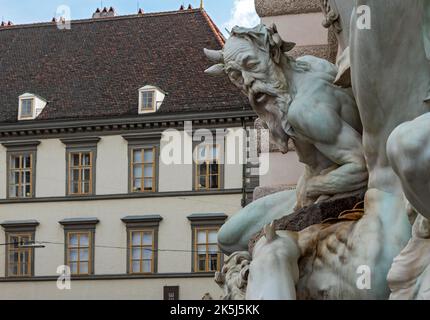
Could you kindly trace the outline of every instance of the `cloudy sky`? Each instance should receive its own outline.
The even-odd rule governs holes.
[[[173,10],[177,10],[181,4],[188,5],[189,3],[196,7],[200,5],[200,0],[0,0],[0,20],[11,21],[16,24],[50,21],[56,15],[57,9],[64,5],[70,7],[72,19],[78,19],[89,18],[96,8],[102,5],[107,7],[113,6],[120,15],[133,14],[137,12],[138,5],[147,12],[155,12]],[[258,24],[259,20],[255,12],[254,4],[254,0],[204,0],[205,9],[210,15],[223,32],[225,28],[231,29],[234,25],[251,26]]]

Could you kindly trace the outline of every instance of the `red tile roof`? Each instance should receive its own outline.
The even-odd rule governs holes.
[[[204,74],[204,70],[211,65],[204,55],[203,48],[220,49],[224,41],[224,37],[203,9],[179,11],[72,21],[70,30],[59,30],[53,22],[24,25],[17,25],[0,29],[0,123],[17,122],[18,96],[26,92],[35,93],[49,102],[38,119],[53,120],[138,116],[138,89],[146,85],[154,85],[168,93],[158,113],[173,113],[215,111],[223,112],[250,109],[246,98],[228,81],[227,77],[215,79]]]

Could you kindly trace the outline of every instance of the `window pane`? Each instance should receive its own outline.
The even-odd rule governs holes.
[[[84,233],[80,235],[80,246],[83,247],[88,247],[89,245],[89,235],[88,233]]]
[[[153,161],[153,150],[151,149],[145,149],[144,152],[144,162],[147,163],[152,163]]]
[[[134,165],[133,172],[134,179],[135,178],[141,178],[142,176],[142,165],[138,164],[139,165]]]
[[[19,252],[13,251],[9,253],[9,263],[12,264],[17,263],[18,261],[18,253]]]
[[[69,237],[69,246],[77,246],[78,244],[78,235],[76,234],[70,234]]]
[[[69,261],[71,262],[78,261],[78,249],[70,249],[69,252]]]
[[[148,178],[152,178],[153,174],[153,170],[152,166],[145,165],[144,172],[145,177]]]
[[[29,155],[25,155],[23,158],[23,164],[24,168],[30,168],[31,166],[31,156]]]
[[[138,248],[132,248],[132,260],[140,260],[141,258],[141,249],[137,247]]]
[[[206,176],[200,176],[199,179],[199,187],[202,188],[206,188]]]
[[[218,180],[219,182],[219,176],[217,175],[211,175],[210,178],[210,188],[218,188],[219,186]]]
[[[20,157],[18,156],[12,156],[11,161],[11,168],[20,168]]]
[[[88,262],[81,262],[79,265],[79,270],[80,268],[79,273],[82,274],[87,274],[88,272]]]
[[[140,261],[132,261],[132,272],[140,272]]]
[[[22,183],[30,183],[31,179],[31,172],[29,171],[25,171],[23,175],[24,179],[23,179]]]
[[[218,270],[218,256],[216,255],[211,255],[210,258],[209,263],[210,261],[209,269],[211,269],[207,271],[214,271]]]
[[[141,163],[142,161],[142,150],[134,150],[133,153],[133,162],[136,163]]]
[[[218,174],[219,165],[215,163],[211,163],[210,165],[209,163],[209,174],[214,174],[212,175],[216,174],[214,175]]]
[[[207,171],[207,167],[206,163],[202,163],[204,164],[199,164],[198,169],[199,169],[199,173],[197,174],[202,175],[204,175],[202,176],[206,175]]]
[[[197,243],[206,243],[206,231],[198,231],[197,234]]]
[[[81,261],[89,261],[89,257],[88,250],[90,249],[81,249],[79,253],[80,262]]]
[[[79,182],[73,182],[71,185],[71,193],[79,193],[79,187],[78,189]]]
[[[17,197],[18,195],[18,187],[14,186],[15,185],[11,185],[10,187],[9,185],[9,193],[10,197]]]
[[[79,160],[80,156],[79,158],[79,153],[73,153],[71,157],[72,158],[71,165],[74,166],[78,166],[80,165]]]
[[[144,186],[145,190],[152,190],[153,187],[152,178],[148,179],[144,179]]]
[[[21,102],[21,116],[32,116],[32,105],[33,99],[23,99]]]
[[[144,233],[143,240],[143,244],[146,245],[152,245],[152,233],[146,233],[148,232]]]
[[[132,232],[132,245],[141,245],[141,233],[139,232]]]
[[[205,271],[206,269],[206,256],[204,255],[199,255],[198,258],[198,271]]]
[[[206,147],[204,146],[199,146],[198,148],[197,155],[197,159],[201,161],[206,159]]]
[[[209,245],[208,249],[210,254],[214,254],[216,255],[218,251],[218,246],[216,245]]]
[[[10,275],[18,275],[18,265],[16,264],[10,264],[9,266],[9,270],[8,270]]]
[[[83,172],[83,180],[86,181],[90,181],[90,177],[91,171],[90,169],[84,169]]]
[[[152,257],[152,249],[150,248],[144,248],[142,249],[143,251],[143,257],[141,257],[145,260],[150,260]]]
[[[149,260],[144,260],[142,263],[142,267],[143,271],[142,269],[143,272],[150,273],[152,271],[151,268],[151,261]]]
[[[74,169],[73,168],[71,177],[72,181],[79,181],[80,170],[78,169]]]
[[[88,182],[87,182],[83,183],[83,185],[82,191],[85,195],[86,194],[90,193],[90,183]]]
[[[211,243],[217,243],[217,231],[215,230],[211,230],[210,232],[209,230],[208,238],[208,242]]]
[[[83,166],[87,166],[91,165],[90,157],[90,153],[84,153],[82,156],[82,164]]]
[[[71,262],[73,263],[69,263],[69,266],[71,270],[71,273],[76,274],[77,272],[77,263],[75,262]]]
[[[206,245],[201,245],[197,246],[197,248],[198,254],[202,254],[204,253],[205,255],[206,251]]]
[[[141,179],[134,179],[133,182],[133,190],[136,191],[141,191],[141,186],[142,182]]]

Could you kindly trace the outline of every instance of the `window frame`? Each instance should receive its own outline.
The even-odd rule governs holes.
[[[193,154],[192,171],[192,191],[206,192],[223,190],[225,187],[225,137],[227,133],[225,130],[204,130],[197,130],[191,134],[193,134],[193,143],[192,150]],[[218,155],[218,188],[199,188],[198,185],[199,180],[197,165],[198,167],[197,156],[198,147],[203,145],[214,148],[212,147],[215,145],[219,146]],[[206,141],[206,135],[210,135],[212,140]],[[207,162],[206,168],[208,168],[208,164]]]
[[[64,264],[70,267],[69,262],[69,235],[72,234],[85,233],[89,233],[90,236],[88,242],[88,273],[72,273],[71,275],[75,277],[94,275],[95,271],[95,236],[96,226],[100,221],[96,218],[74,218],[70,219],[65,219],[58,222],[63,226],[64,230]]]
[[[36,186],[37,152],[37,148],[41,141],[18,141],[16,142],[7,142],[1,144],[7,149],[6,156],[6,198],[9,199],[19,200],[32,199],[36,197]],[[10,193],[11,177],[11,160],[13,156],[21,156],[29,154],[31,158],[31,164],[30,162],[31,169],[30,178],[31,180],[30,185],[31,195],[22,197],[12,197]]]
[[[100,140],[100,137],[82,137],[80,138],[73,138],[61,139],[62,143],[66,146],[65,150],[66,166],[66,180],[65,182],[66,196],[73,197],[86,197],[91,196],[96,194],[96,182],[97,160],[97,145]],[[72,193],[71,186],[72,181],[71,178],[71,155],[76,153],[90,153],[91,165],[90,182],[89,186],[90,192],[88,193]]]
[[[139,102],[140,102],[139,107],[139,112],[141,113],[151,111],[156,111],[156,90],[154,89],[142,89],[144,90],[140,90],[139,95],[140,93]],[[148,94],[146,93],[151,93],[152,95],[152,106],[150,107],[145,107],[144,104],[145,99],[144,98],[144,94]]]
[[[126,269],[126,273],[132,275],[141,275],[156,274],[158,271],[158,243],[159,225],[163,218],[159,215],[139,215],[137,216],[128,216],[121,218],[122,222],[126,225],[126,231],[127,237],[126,241],[127,245]],[[132,241],[131,232],[141,232],[144,231],[152,231],[152,265],[150,273],[146,272],[133,272],[131,263],[132,259]]]
[[[196,191],[202,191],[221,190],[221,179],[222,175],[221,170],[222,163],[221,154],[221,144],[217,143],[210,144],[200,143],[194,149],[195,154],[194,169],[195,174],[194,175],[195,180],[194,183],[194,187]],[[200,147],[204,147],[207,154],[208,149],[212,152],[215,146],[219,150],[217,151],[218,157],[216,160],[216,164],[218,167],[217,171],[219,173],[215,175],[210,173],[210,167],[213,163],[213,159],[206,159],[199,162],[198,156],[198,152]],[[217,181],[218,187],[214,188],[210,187],[211,176],[218,176]],[[205,176],[205,181],[206,187],[204,188],[199,187],[200,177]],[[206,174],[204,175],[200,174],[200,167],[204,162],[206,166]]]
[[[128,253],[128,274],[153,274],[155,269],[155,232],[154,228],[130,228],[127,230],[128,234],[128,243],[127,247]],[[143,262],[148,259],[144,259],[142,255],[142,251],[147,246],[143,244],[143,233],[151,233],[152,244],[151,245],[151,271],[147,272],[143,271]],[[141,233],[141,244],[138,246],[134,246],[132,242],[132,235],[136,232]],[[133,259],[132,253],[134,248],[140,248],[141,256],[139,260]],[[140,268],[139,272],[133,271],[133,261],[140,261]]]
[[[159,147],[151,143],[151,145],[129,145],[128,151],[129,153],[129,178],[128,176],[129,184],[129,193],[150,193],[157,192],[158,188],[158,161],[159,157],[158,153]],[[150,178],[145,178],[144,171],[146,164],[144,160],[144,150],[149,150],[147,149],[152,149],[153,154],[152,161],[152,190],[145,190],[144,188],[145,180]],[[136,179],[134,176],[134,165],[141,164],[142,168],[142,177],[140,178],[141,182],[141,190],[139,191],[134,190],[134,180]],[[142,158],[142,163],[134,163],[134,151],[139,150],[143,151]]]
[[[20,220],[18,221],[6,221],[1,224],[5,232],[5,237],[7,244],[11,236],[16,235],[30,235],[30,241],[35,241],[36,228],[39,224],[39,222],[35,220]],[[5,245],[5,277],[10,278],[29,278],[34,277],[35,271],[35,248],[24,248],[30,252],[30,260],[29,273],[22,275],[11,275],[9,272],[9,265],[10,263],[9,258],[10,248],[10,244]]]
[[[35,115],[35,98],[30,96],[26,97],[24,97],[20,98],[19,111],[19,118],[20,120],[33,119]],[[27,115],[23,115],[23,102],[25,101],[31,101],[31,114]]]
[[[70,263],[77,263],[77,273],[71,273],[71,275],[76,276],[89,275],[93,274],[93,264],[94,256],[93,258],[94,247],[93,242],[94,232],[91,230],[67,230],[66,233],[66,248],[65,265],[70,267]],[[80,253],[81,249],[85,249],[85,247],[88,251],[88,261],[80,261]],[[88,246],[84,247],[80,245],[80,236],[87,233],[88,237]],[[79,235],[78,240],[78,246],[70,246],[70,239],[71,235]],[[78,260],[74,261],[70,261],[70,250],[77,250]],[[80,272],[80,266],[82,262],[86,262],[88,265],[88,272],[84,273]]]
[[[122,135],[123,139],[127,140],[128,146],[128,193],[130,194],[153,193],[158,192],[159,182],[159,165],[160,143],[162,134],[161,130],[156,132],[148,132],[136,134],[130,134]],[[138,149],[146,149],[153,148],[154,151],[153,157],[154,161],[153,172],[153,187],[152,191],[133,191],[133,174],[132,170],[133,160],[133,150]]]
[[[209,243],[209,235],[210,231],[214,231],[218,234],[220,227],[218,226],[196,226],[193,231],[194,233],[194,247],[193,251],[194,259],[193,257],[194,263],[194,272],[198,273],[207,272],[216,272],[221,270],[221,258],[222,254],[219,248],[217,243]],[[217,270],[210,270],[209,266],[210,266],[209,247],[209,246],[213,245],[217,245],[218,249],[217,254]],[[199,270],[198,245],[205,245],[206,249],[205,254],[205,270]],[[198,243],[198,233],[203,230],[206,234],[206,243]]]
[[[227,215],[223,213],[196,213],[198,214],[193,214],[187,217],[191,224],[191,234],[192,238],[191,245],[191,273],[213,273],[217,271],[207,271],[207,268],[209,260],[206,261],[205,271],[198,271],[197,265],[198,261],[197,256],[198,252],[197,247],[198,244],[197,239],[197,234],[198,230],[206,230],[204,229],[213,230],[219,230],[227,219]],[[217,259],[218,267],[218,271],[220,270],[224,262],[224,255],[218,246],[218,261]]]
[[[67,195],[74,196],[86,196],[94,194],[94,189],[95,185],[94,180],[95,173],[94,172],[94,151],[89,149],[75,150],[70,149],[67,153],[68,160],[67,161]],[[88,169],[90,170],[89,185],[89,192],[86,193],[82,192],[82,185],[85,180],[82,180],[83,172]],[[72,184],[75,182],[72,180],[73,176],[72,171],[77,169],[79,173],[78,186],[78,192],[74,193],[73,191]],[[84,154],[89,154],[90,165],[83,165],[81,160]],[[72,156],[76,154],[80,155],[79,156],[79,163],[77,167],[72,165]]]

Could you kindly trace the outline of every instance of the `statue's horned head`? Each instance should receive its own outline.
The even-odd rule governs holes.
[[[247,28],[235,26],[230,33],[231,37],[226,42],[225,47],[221,50],[214,50],[204,49],[205,54],[210,61],[217,63],[205,71],[208,75],[219,76],[225,74],[226,70],[226,64],[228,64],[228,56],[226,60],[224,53],[226,50],[230,51],[235,49],[230,47],[236,46],[235,40],[240,39],[248,40],[250,44],[269,54],[271,58],[275,63],[279,63],[282,55],[287,52],[293,49],[296,43],[283,41],[278,32],[275,24],[270,27],[260,24],[253,28]]]

